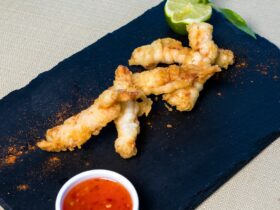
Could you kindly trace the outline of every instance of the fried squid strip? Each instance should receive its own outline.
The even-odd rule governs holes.
[[[201,23],[193,23],[187,26],[188,36],[189,40],[189,44],[192,49],[193,50],[199,52],[203,58],[203,63],[206,64],[213,64],[218,54],[218,48],[217,46],[212,39],[213,26],[207,23],[203,22]]]
[[[194,81],[193,86],[176,90],[174,92],[168,93],[163,95],[163,100],[164,100],[168,103],[173,106],[175,106],[178,111],[188,111],[192,110],[199,96],[199,93],[203,88],[204,83],[213,75],[217,72],[221,71],[221,69],[217,66],[212,66],[209,71],[202,71],[206,73],[205,74],[199,78]],[[208,68],[210,67],[200,67],[203,68]]]
[[[64,121],[64,123],[48,130],[46,133],[46,140],[42,140],[36,144],[43,150],[55,152],[70,150],[71,152],[76,147],[81,148],[81,145],[85,143],[92,135],[98,135],[101,129],[105,126],[110,122],[114,120],[120,115],[121,109],[121,103],[126,101],[135,100],[143,95],[131,86],[132,82],[127,80],[127,75],[125,74],[121,76],[116,75],[116,79],[113,86],[103,92],[94,102],[90,107]]]
[[[156,67],[159,63],[168,64],[172,64],[176,63],[181,64],[194,64],[198,65],[202,64],[204,65],[209,64],[216,64],[223,68],[227,68],[227,66],[233,64],[233,55],[232,51],[228,50],[218,49],[217,45],[213,42],[212,38],[213,26],[207,23],[192,23],[187,28],[189,39],[189,44],[191,48],[183,47],[181,42],[171,38],[167,38],[159,39],[155,41],[150,44],[139,47],[134,50],[129,61],[129,65],[140,65],[148,69]]]
[[[144,115],[142,114],[148,115],[151,109],[152,101],[146,97],[142,97],[143,102],[131,101],[125,102],[121,104],[121,112],[118,118],[114,121],[117,129],[118,135],[118,137],[115,142],[115,151],[120,154],[121,158],[129,158],[136,155],[137,153],[136,143],[137,135],[138,135],[140,131],[140,127],[138,119],[138,117]]]
[[[183,47],[181,42],[171,38],[166,38],[162,39],[159,39],[153,42],[149,45],[145,45],[137,48],[133,51],[132,55],[129,61],[129,65],[140,65],[146,68],[150,69],[155,67],[160,63],[170,64],[179,63],[183,63],[186,58],[190,57],[191,49]]]
[[[190,65],[180,66],[172,65],[168,67],[159,67],[154,69],[133,74],[133,81],[136,87],[144,92],[145,95],[149,95],[151,94],[158,95],[172,92],[179,89],[193,86],[194,81],[198,79],[203,78],[211,72],[215,72],[220,68],[216,66],[212,66],[201,68],[195,65]]]
[[[233,62],[233,55],[231,51],[225,50],[218,50],[217,45],[213,42],[212,38],[213,26],[207,23],[194,23],[187,26],[187,28],[189,39],[189,44],[194,51],[199,52],[202,58],[202,60],[197,63],[198,67],[200,66],[201,69],[206,68],[212,64],[216,62],[219,66],[226,67]],[[178,89],[174,92],[162,95],[164,100],[171,105],[176,107],[177,111],[188,111],[192,110],[199,96],[200,92],[203,88],[204,83],[215,73],[221,71],[217,67],[217,71],[210,72],[202,78],[196,79],[192,87],[187,87],[182,89]]]

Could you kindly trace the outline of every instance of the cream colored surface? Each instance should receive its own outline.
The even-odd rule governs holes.
[[[116,1],[102,0],[82,0],[78,1],[56,0],[41,1],[29,0],[0,0],[0,98],[4,96],[13,90],[23,87],[40,73],[53,67],[60,61],[94,42],[101,37],[127,23],[148,9],[160,2],[160,0],[120,0]],[[267,149],[200,206],[198,210],[207,209],[237,209],[268,210],[280,209],[280,141],[277,141]],[[239,12],[250,24],[255,31],[280,46],[280,22],[279,17],[280,1],[270,0],[252,0],[248,1],[240,0],[217,0],[217,4],[227,6]]]

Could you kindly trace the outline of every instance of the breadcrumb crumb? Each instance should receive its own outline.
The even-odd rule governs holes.
[[[25,191],[29,189],[29,186],[26,184],[21,184],[17,186],[17,190],[20,191]]]
[[[174,126],[171,124],[167,124],[166,127],[168,128],[172,128]]]

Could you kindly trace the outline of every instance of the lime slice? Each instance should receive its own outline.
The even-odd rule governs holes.
[[[211,16],[212,12],[212,8],[210,4],[205,4],[199,3],[199,0],[167,0],[167,1],[164,8],[166,20],[168,24],[174,32],[183,35],[187,34],[186,29],[186,25],[187,25],[194,22],[203,22],[208,20]]]

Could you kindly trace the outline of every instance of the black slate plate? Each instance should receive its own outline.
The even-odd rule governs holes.
[[[102,168],[116,171],[128,177],[135,185],[139,193],[141,209],[161,210],[190,209],[194,208],[270,143],[280,134],[280,114],[279,110],[280,100],[279,66],[280,54],[278,48],[259,36],[256,41],[229,24],[218,14],[214,13],[211,22],[215,26],[214,39],[220,47],[232,49],[236,55],[236,64],[228,70],[217,75],[208,82],[193,112],[180,113],[176,111],[168,112],[162,102],[156,102],[148,119],[141,118],[141,133],[138,139],[139,154],[131,160],[123,160],[114,152],[113,145],[116,133],[113,123],[105,128],[98,137],[94,137],[80,149],[73,152],[49,153],[37,149],[33,151],[27,148],[28,143],[34,145],[47,129],[59,123],[64,119],[88,106],[95,97],[112,83],[114,71],[118,64],[126,64],[132,50],[136,47],[150,42],[155,39],[168,36],[177,38],[187,43],[184,37],[175,36],[166,25],[163,15],[163,2],[124,27],[104,37],[95,43],[60,63],[51,70],[40,75],[24,88],[11,93],[0,101],[0,153],[2,162],[8,153],[16,153],[8,150],[8,146],[13,146],[19,151],[16,163],[8,166],[2,165],[0,169],[0,197],[14,209],[54,209],[54,203],[57,192],[65,181],[76,174],[89,169]],[[25,191],[17,187],[22,184],[26,184],[30,187]],[[168,123],[174,126],[170,129],[165,128]]]

